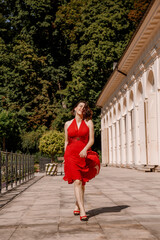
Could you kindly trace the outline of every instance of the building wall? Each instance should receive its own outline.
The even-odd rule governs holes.
[[[142,165],[160,165],[160,91],[160,31],[159,31],[145,49],[128,74],[119,88],[115,90],[114,96],[105,105],[102,109],[101,118],[102,148],[102,163],[117,166],[126,166],[126,167]]]

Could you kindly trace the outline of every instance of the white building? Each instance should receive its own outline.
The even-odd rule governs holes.
[[[101,113],[101,128],[102,150],[102,163],[106,165],[110,165],[127,167],[148,166],[160,166],[160,0],[154,0],[151,5],[137,30],[109,79],[103,89],[96,104],[102,108]]]

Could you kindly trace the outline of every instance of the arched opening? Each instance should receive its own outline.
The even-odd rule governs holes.
[[[126,98],[124,98],[123,103],[123,114],[126,114],[127,108],[127,103]]]
[[[118,120],[120,118],[121,114],[121,106],[119,102],[118,104],[118,109],[117,114]]]
[[[116,109],[114,107],[113,112],[113,122],[117,121],[116,120]]]
[[[141,101],[139,100],[142,100],[143,89],[142,84],[140,81],[137,88],[137,103]]]
[[[128,105],[129,112],[132,108],[133,109],[134,98],[133,95],[133,91],[131,89],[129,97],[129,107]]]
[[[111,126],[112,123],[112,113],[110,111],[109,118],[109,122]]]
[[[151,69],[148,74],[148,76],[146,86],[146,90],[149,95],[150,93],[155,91],[155,84],[153,72]]]
[[[106,122],[108,126],[108,114],[107,117]]]

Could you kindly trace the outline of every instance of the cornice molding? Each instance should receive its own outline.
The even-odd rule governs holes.
[[[158,55],[157,52],[156,48],[153,48],[150,53],[151,57],[154,58]]]
[[[101,93],[97,101],[97,106],[103,106],[109,101],[113,98],[114,93],[123,82],[127,80],[128,77],[124,76],[116,70],[120,68],[121,72],[125,72],[129,77],[130,72],[135,65],[139,61],[140,61],[142,55],[147,50],[145,49],[150,47],[151,40],[152,42],[153,40],[155,45],[156,44],[155,35],[156,37],[160,30],[160,0],[155,0],[151,5],[137,30],[129,44],[123,54],[117,65],[117,69],[115,69],[106,83],[106,84]],[[144,71],[145,69],[144,63],[141,63],[139,67],[140,71]],[[154,58],[156,52],[154,49],[151,54]],[[151,59],[151,56],[149,52],[147,57],[149,61],[149,56]],[[137,75],[136,71],[135,74]]]
[[[144,63],[141,63],[139,67],[140,71],[143,71],[145,68]]]

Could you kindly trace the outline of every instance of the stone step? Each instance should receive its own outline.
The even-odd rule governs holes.
[[[156,166],[158,167],[155,167],[155,172],[160,172],[160,166]]]
[[[156,167],[155,165],[144,165],[140,166],[136,168],[138,171],[149,172],[154,172]]]

